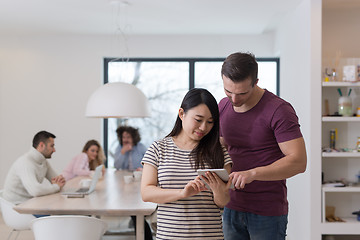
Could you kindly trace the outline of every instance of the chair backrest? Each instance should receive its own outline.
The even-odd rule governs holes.
[[[2,197],[2,190],[0,193],[0,205],[3,218],[4,221],[6,225],[16,230],[29,230],[30,228],[30,222],[36,218],[32,215],[28,214],[20,214],[12,208],[16,205],[6,200]]]
[[[33,231],[36,240],[65,240],[100,240],[102,236],[103,236],[107,229],[107,224],[103,221],[99,219],[91,217],[84,216],[70,215],[63,215],[59,216],[52,216],[37,218],[31,222],[31,228]]]

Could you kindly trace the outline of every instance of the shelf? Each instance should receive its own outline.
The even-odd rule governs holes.
[[[322,187],[323,192],[340,192],[347,193],[345,192],[352,193],[360,193],[360,187]]]
[[[341,217],[342,219],[346,221],[347,222],[325,222],[321,224],[321,233],[324,234],[344,235],[350,235],[348,234],[359,235],[360,233],[360,222],[356,220],[356,217]]]
[[[322,117],[322,121],[325,122],[360,122],[360,117],[337,117],[333,116],[335,117]]]
[[[322,157],[329,157],[327,158],[334,157],[359,157],[360,159],[360,152],[328,152],[330,153],[326,152],[323,152],[322,155]]]
[[[325,87],[360,87],[360,82],[322,82],[322,86]]]

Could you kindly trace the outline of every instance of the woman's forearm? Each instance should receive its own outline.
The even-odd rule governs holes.
[[[163,189],[157,186],[151,185],[146,186],[142,187],[141,192],[142,198],[144,202],[165,203],[176,201],[182,198],[183,198],[182,189]]]
[[[222,208],[230,201],[230,197],[229,190],[226,191],[218,193],[213,193],[214,195],[214,201],[217,206],[221,208]]]

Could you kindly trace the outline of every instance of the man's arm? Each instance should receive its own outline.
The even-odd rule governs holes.
[[[285,156],[282,158],[269,165],[255,168],[245,171],[234,172],[229,175],[233,177],[233,183],[237,189],[244,188],[245,184],[250,183],[255,180],[264,181],[274,181],[286,179],[303,172],[306,170],[307,160],[305,144],[303,137],[284,142],[278,144],[281,150]]]
[[[121,146],[119,145],[116,150],[115,152],[114,163],[114,167],[118,170],[122,168],[122,165],[125,160],[125,156],[121,154]]]
[[[57,192],[60,190],[60,186],[51,182],[52,181],[48,179],[45,177],[40,183],[36,176],[36,170],[31,166],[27,166],[29,167],[23,167],[18,170],[19,177],[21,178],[21,181],[24,187],[29,194],[34,197],[45,195]]]
[[[48,161],[49,160],[46,160],[47,168],[46,178],[50,181],[52,181],[50,180],[58,176],[58,174],[51,166]]]

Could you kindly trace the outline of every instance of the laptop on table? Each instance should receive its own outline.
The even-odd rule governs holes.
[[[86,195],[91,193],[95,190],[96,186],[97,183],[102,174],[102,171],[103,165],[98,165],[100,166],[96,167],[95,172],[92,178],[92,180],[89,188],[86,188],[82,187],[78,189],[62,192],[60,193],[63,195]]]

